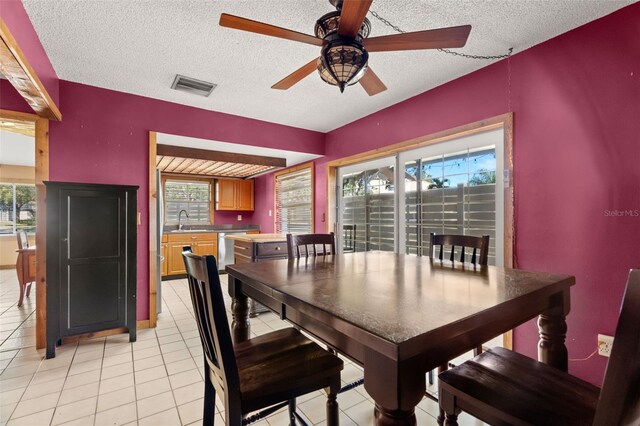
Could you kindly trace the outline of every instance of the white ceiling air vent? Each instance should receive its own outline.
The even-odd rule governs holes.
[[[206,97],[208,97],[217,85],[215,84],[185,76],[181,75],[176,75],[171,88],[177,90]]]

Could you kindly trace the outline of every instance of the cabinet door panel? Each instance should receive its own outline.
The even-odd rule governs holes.
[[[204,242],[199,240],[197,244],[194,249],[194,253],[200,256],[211,255],[218,257],[217,248],[217,242],[208,241],[210,242],[204,241]]]
[[[105,328],[116,327],[121,323],[120,319],[124,317],[122,298],[126,297],[114,283],[121,281],[120,276],[119,264],[117,260],[103,263],[70,264],[68,278],[65,287],[68,298],[63,298],[63,309],[69,313],[67,328],[72,335],[83,331],[87,327]]]
[[[224,179],[218,179],[218,203],[217,210],[236,210],[236,203],[235,186],[237,181]]]
[[[126,275],[127,253],[126,225],[128,204],[125,192],[74,189],[61,191],[61,215],[64,219],[60,221],[60,298],[60,311],[63,315],[62,335],[71,335],[86,332],[117,327],[126,323],[127,295],[127,279]]]
[[[237,186],[237,210],[254,211],[254,180],[239,180]]]
[[[190,244],[188,243],[168,243],[168,275],[186,274],[186,270],[182,256],[183,247]]]
[[[76,191],[67,197],[69,222],[73,224],[68,230],[68,250],[70,259],[87,258],[116,257],[120,255],[119,241],[121,240],[122,224],[119,215],[121,207],[121,199],[115,194],[110,197],[95,191]]]

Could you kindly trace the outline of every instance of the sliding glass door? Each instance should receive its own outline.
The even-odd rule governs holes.
[[[404,177],[399,199],[399,211],[405,212],[400,219],[400,246],[402,253],[428,256],[430,233],[480,236],[490,235],[489,264],[503,265],[503,228],[504,214],[503,191],[502,173],[502,130],[496,130],[404,152],[399,155],[399,162],[404,171]]]
[[[345,252],[377,250],[386,251],[396,251],[396,178],[395,174],[396,164],[396,157],[389,157],[342,168],[338,175],[337,201],[338,233],[338,245]]]
[[[499,266],[503,264],[504,211],[503,158],[503,130],[499,129],[467,136],[417,149],[404,151],[395,156],[343,167],[338,170],[337,193],[338,242],[345,252],[352,251],[385,250],[428,257],[429,233],[472,235],[477,236],[490,235],[489,263]]]

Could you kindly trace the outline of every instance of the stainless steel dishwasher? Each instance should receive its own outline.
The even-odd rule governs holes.
[[[246,231],[238,231],[236,232],[233,231],[229,232],[218,232],[218,255],[217,259],[219,272],[223,273],[226,265],[234,263],[234,241],[225,238],[226,235],[233,234],[246,234]]]

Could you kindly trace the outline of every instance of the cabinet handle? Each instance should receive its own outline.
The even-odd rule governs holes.
[[[235,249],[245,250],[249,249],[247,247],[237,246],[236,245]]]
[[[281,247],[276,247],[273,249],[277,251],[281,250]]]

